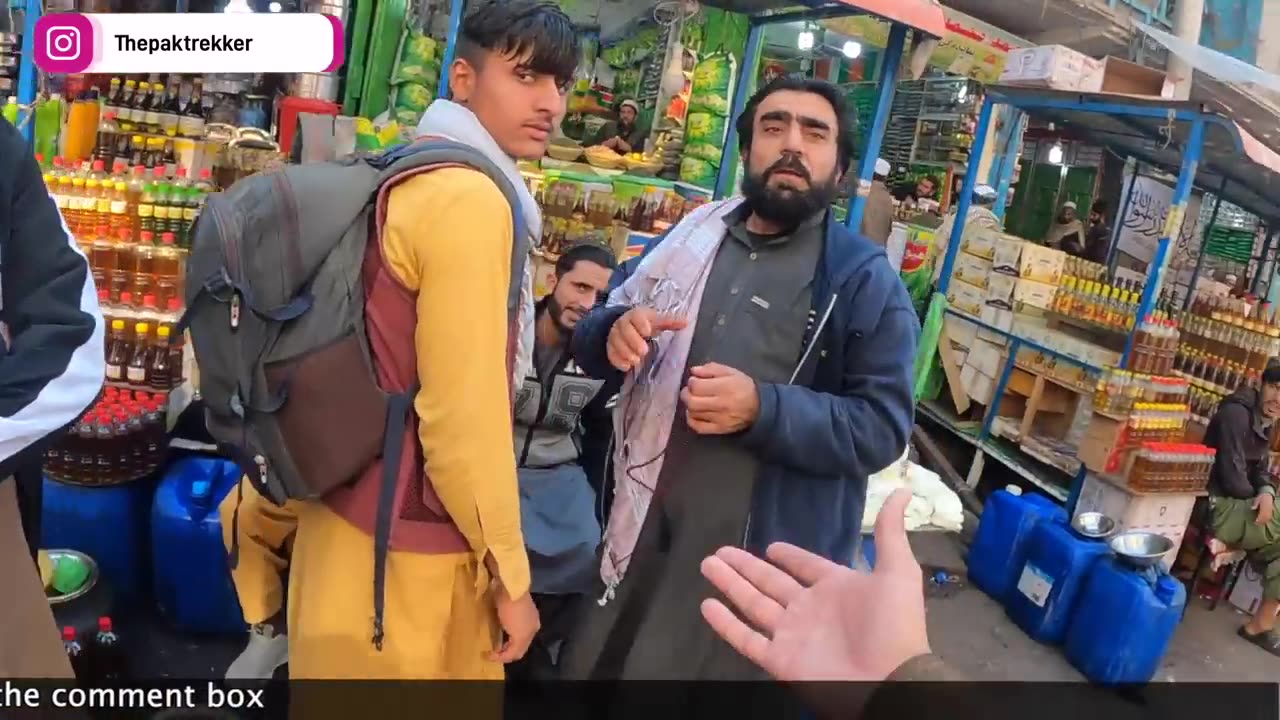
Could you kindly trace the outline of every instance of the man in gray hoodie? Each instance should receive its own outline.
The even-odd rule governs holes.
[[[1208,486],[1212,529],[1216,540],[1225,546],[1247,552],[1253,562],[1263,566],[1263,601],[1249,622],[1238,630],[1239,636],[1280,657],[1280,635],[1275,632],[1276,615],[1280,608],[1280,515],[1275,512],[1276,491],[1268,472],[1270,438],[1274,423],[1280,415],[1280,362],[1272,358],[1263,374],[1260,390],[1245,385],[1221,402],[1206,431],[1204,444],[1217,451]]]

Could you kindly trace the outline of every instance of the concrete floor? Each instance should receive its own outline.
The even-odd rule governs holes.
[[[927,603],[930,640],[935,653],[976,680],[1007,681],[1083,681],[1083,677],[1070,666],[1058,648],[1043,646],[1030,638],[1011,622],[998,604],[978,588],[967,585],[948,597],[931,597]],[[1211,613],[1203,600],[1193,599],[1156,679],[1160,681],[1195,682],[1275,682],[1280,679],[1280,659],[1238,638],[1234,632],[1247,618],[1228,603],[1223,602]],[[937,566],[964,576],[963,546],[956,535],[937,533],[915,533],[911,540],[920,564]]]

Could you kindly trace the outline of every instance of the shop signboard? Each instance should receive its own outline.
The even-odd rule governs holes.
[[[1031,47],[1032,43],[972,17],[949,8],[944,8],[947,32],[930,58],[929,66],[956,75],[965,75],[982,83],[991,84],[997,82],[1011,51],[1025,47]],[[838,32],[861,40],[865,45],[883,48],[887,45],[889,23],[864,15],[826,21],[824,25]]]
[[[1129,197],[1124,216],[1118,219],[1119,230],[1116,245],[1117,250],[1131,258],[1143,267],[1149,265],[1155,255],[1156,248],[1168,221],[1173,191],[1169,185],[1153,177],[1129,174],[1126,178],[1120,200],[1123,206],[1125,197]],[[1200,235],[1197,231],[1201,197],[1194,194],[1189,200],[1181,227],[1170,254],[1168,267],[1177,273],[1177,281],[1184,285],[1189,283],[1200,244]],[[1128,195],[1132,185],[1132,196]]]

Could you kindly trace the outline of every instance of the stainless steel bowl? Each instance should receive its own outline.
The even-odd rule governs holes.
[[[1071,526],[1076,533],[1088,539],[1102,539],[1111,536],[1116,528],[1116,522],[1103,514],[1098,512],[1085,512],[1077,515],[1073,520]]]
[[[95,587],[99,579],[100,573],[95,561],[89,556],[78,551],[63,549],[52,549],[45,552],[51,562],[55,564],[62,558],[75,558],[88,565],[89,573],[82,585],[71,593],[48,597],[49,604],[54,606],[70,602],[87,594]]]
[[[1173,541],[1162,535],[1154,533],[1139,531],[1130,531],[1112,537],[1109,542],[1110,547],[1121,560],[1135,567],[1142,568],[1152,567],[1158,564],[1166,553],[1173,549],[1174,545]]]

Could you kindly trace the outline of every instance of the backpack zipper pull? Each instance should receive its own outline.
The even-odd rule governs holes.
[[[267,463],[265,457],[260,454],[254,456],[254,461],[258,470],[260,479],[264,487],[265,487],[267,480]]]
[[[238,329],[240,322],[241,304],[239,292],[234,292],[230,300],[230,327],[234,330]]]

